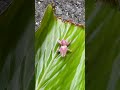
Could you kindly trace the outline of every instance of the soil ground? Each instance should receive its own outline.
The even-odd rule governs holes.
[[[37,29],[40,24],[42,18],[44,13],[45,9],[49,3],[53,2],[55,5],[55,10],[56,8],[55,14],[60,17],[62,17],[62,19],[67,20],[65,19],[70,19],[74,21],[76,23],[85,24],[85,0],[35,0],[35,29]]]

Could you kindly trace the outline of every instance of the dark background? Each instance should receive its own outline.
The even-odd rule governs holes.
[[[85,80],[86,84],[85,86],[86,90],[120,90],[120,27],[120,13],[118,0],[95,0],[97,1],[86,0],[85,7],[85,13],[86,25],[85,23],[86,29],[86,47],[85,45],[86,53],[85,51],[86,57],[86,63],[85,67],[86,69],[85,73],[86,77]]]
[[[8,7],[4,6],[6,2],[8,2],[5,0],[2,2],[4,0],[2,0],[0,5],[2,4],[3,6],[0,6],[0,8],[2,11],[1,15],[0,16],[0,90],[34,90],[35,83],[34,72],[34,38],[35,32],[34,25],[35,27],[34,8],[34,0],[13,0],[11,4],[10,3],[6,4]]]

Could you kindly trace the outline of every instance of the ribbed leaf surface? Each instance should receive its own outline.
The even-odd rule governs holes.
[[[53,13],[53,10],[51,5],[50,4],[47,8],[40,27],[35,34],[35,56],[36,80],[36,90],[85,90],[85,31],[83,26],[77,26],[68,22],[62,22],[62,20],[55,17]],[[64,39],[70,42],[71,41],[70,45],[67,47],[73,52],[66,53],[68,54],[64,57],[61,57],[61,55],[57,53],[57,51],[60,46],[57,42],[60,39]]]

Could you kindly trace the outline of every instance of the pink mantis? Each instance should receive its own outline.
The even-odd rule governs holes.
[[[58,40],[58,43],[61,45],[58,51],[59,53],[60,51],[61,56],[64,57],[65,57],[68,51],[72,52],[70,51],[72,50],[68,49],[68,47],[70,43],[65,40]]]

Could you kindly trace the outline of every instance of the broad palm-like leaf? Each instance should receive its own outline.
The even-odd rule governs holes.
[[[114,7],[108,4],[101,3],[101,2],[96,3],[93,1],[89,0],[87,1],[86,2],[86,36],[87,34],[86,41],[86,90],[120,90],[120,51],[120,11]]]
[[[35,34],[35,59],[36,77],[36,90],[85,90],[85,48],[85,31],[83,25],[77,26],[69,22],[62,22],[62,20],[55,17],[53,11],[52,6],[50,5],[48,6],[42,21],[41,25]],[[57,42],[59,40],[64,39],[72,43],[67,47],[73,52],[66,53],[68,54],[64,57],[61,57],[61,55],[57,53],[57,49],[58,50],[60,46]]]

